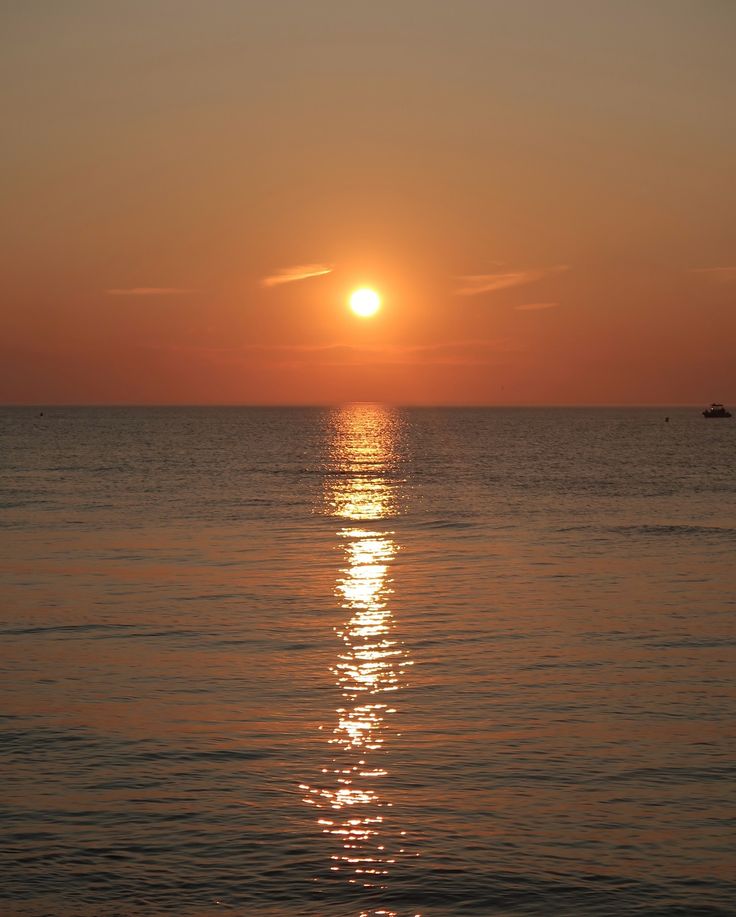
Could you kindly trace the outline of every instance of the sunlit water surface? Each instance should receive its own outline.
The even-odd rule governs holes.
[[[734,842],[734,612],[736,608],[736,421],[706,421],[694,410],[627,410],[405,410],[358,404],[334,409],[93,409],[3,410],[0,466],[2,629],[0,748],[0,913],[12,915],[264,915],[341,917],[550,914],[726,915],[736,913]]]

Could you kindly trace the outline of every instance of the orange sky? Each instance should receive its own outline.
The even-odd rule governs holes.
[[[0,401],[10,403],[328,403],[351,400],[468,404],[736,402],[736,63],[736,5],[717,1],[543,0],[399,0],[367,4],[345,0],[214,0],[128,0],[120,2],[8,3],[0,14],[4,138],[0,179],[3,187]],[[364,284],[383,293],[383,310],[372,320],[359,320],[345,308],[349,292]]]

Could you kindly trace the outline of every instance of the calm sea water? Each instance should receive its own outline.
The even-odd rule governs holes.
[[[0,912],[12,915],[350,915],[715,915],[736,913],[734,845],[736,533],[736,421],[705,421],[696,410],[408,410],[359,404],[335,409],[50,409],[1,411],[0,506],[1,524]]]

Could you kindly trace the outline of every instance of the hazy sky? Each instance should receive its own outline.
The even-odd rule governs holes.
[[[403,403],[693,403],[736,400],[736,6],[733,0],[333,0],[5,0],[0,10],[1,171],[2,192],[0,401],[29,403],[322,403],[362,399]],[[384,307],[374,319],[358,319],[345,308],[349,291],[364,284],[381,291]]]

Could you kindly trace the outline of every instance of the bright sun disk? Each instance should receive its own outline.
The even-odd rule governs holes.
[[[381,304],[381,298],[377,292],[369,288],[362,288],[355,291],[350,295],[349,304],[352,311],[357,315],[363,317],[369,317],[375,315]]]

